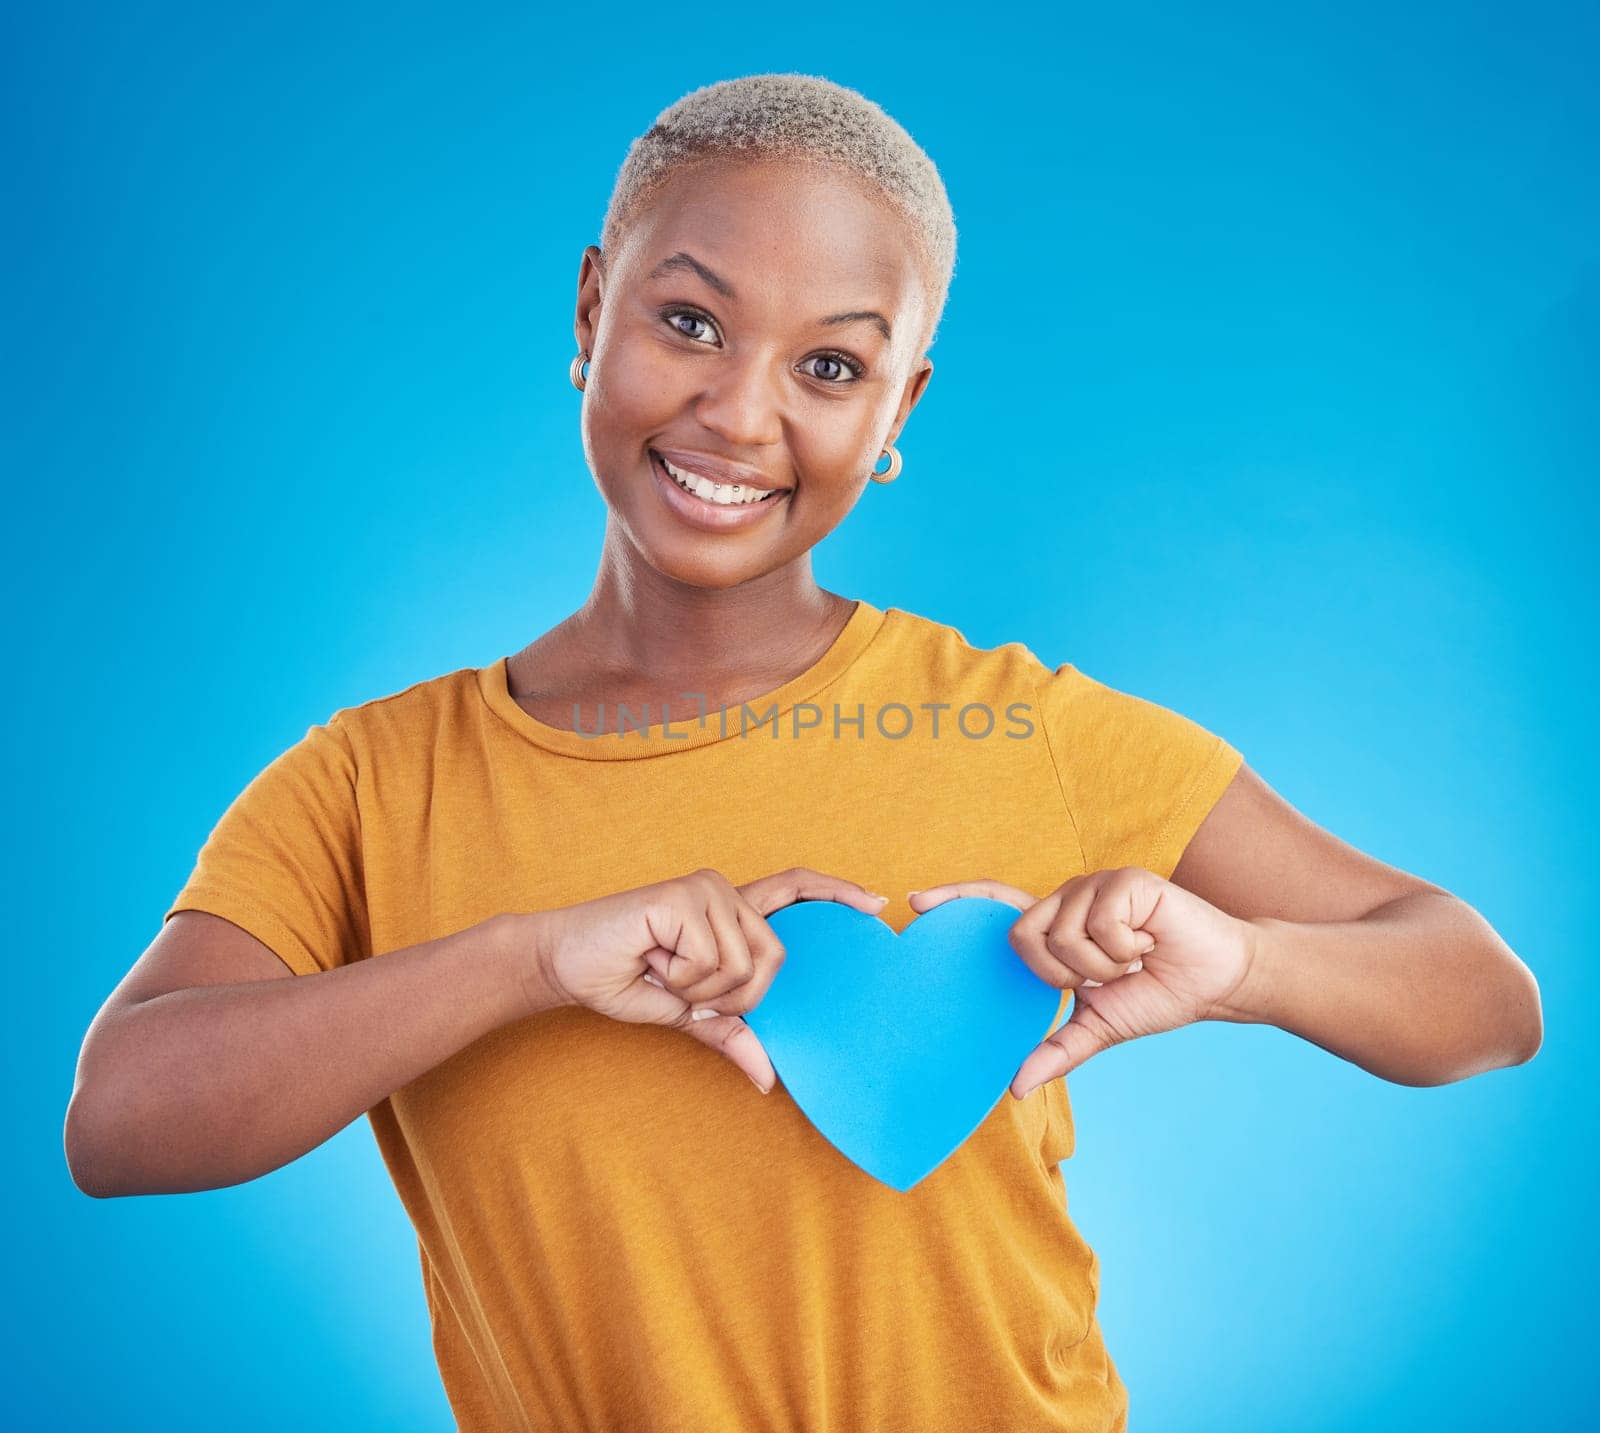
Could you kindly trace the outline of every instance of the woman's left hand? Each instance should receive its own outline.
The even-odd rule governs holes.
[[[1015,904],[1023,913],[1010,929],[1011,945],[1034,973],[1053,986],[1076,990],[1071,1015],[1025,1058],[1010,1085],[1017,1099],[1050,1079],[1063,1076],[1112,1045],[1208,1019],[1240,986],[1253,958],[1257,928],[1142,867],[1125,867],[1076,876],[1042,899],[999,881],[983,879],[944,884],[910,894],[912,907],[919,915],[950,898],[980,896]]]

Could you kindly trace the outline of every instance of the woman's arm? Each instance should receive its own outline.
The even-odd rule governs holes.
[[[107,1003],[86,1036],[66,1125],[67,1158],[78,1188],[96,1197],[201,1191],[242,1183],[277,1169],[317,1146],[395,1091],[493,1029],[561,1002],[543,986],[523,922],[502,914],[450,935],[316,974],[181,988],[130,1003]]]
[[[1247,921],[1256,934],[1246,975],[1226,1006],[1213,1012],[1212,1019],[1278,1025],[1385,1079],[1411,1086],[1439,1085],[1531,1059],[1543,1042],[1540,991],[1531,972],[1476,910],[1446,891],[1418,891],[1401,896],[1354,920],[1304,923],[1261,916]]]
[[[1543,1040],[1540,996],[1534,977],[1481,915],[1449,892],[1361,852],[1306,819],[1242,765],[1183,848],[1171,876],[1137,864],[1085,872],[1042,898],[990,878],[949,883],[909,894],[918,913],[954,896],[981,895],[1012,902],[1023,912],[1011,930],[1012,947],[1041,979],[1075,992],[1070,1016],[1029,1053],[1012,1080],[1017,1099],[1115,1045],[1207,1019],[1275,1024],[1392,1082],[1418,1086],[1448,1083],[1533,1058]]]
[[[1443,888],[1363,853],[1300,813],[1245,764],[1194,834],[1171,876],[1171,881],[1248,924],[1248,972],[1215,1018],[1278,1025],[1384,1078],[1408,1085],[1437,1085],[1530,1059],[1543,1042],[1539,988],[1530,970],[1477,911]]]

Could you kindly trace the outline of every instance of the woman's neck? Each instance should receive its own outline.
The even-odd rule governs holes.
[[[712,709],[773,690],[816,663],[839,635],[855,608],[855,601],[817,587],[809,572],[792,578],[778,572],[728,589],[691,588],[654,574],[615,581],[603,567],[589,598],[582,607],[509,660],[511,693],[531,709],[632,700],[670,701],[681,707],[683,692],[698,692]]]

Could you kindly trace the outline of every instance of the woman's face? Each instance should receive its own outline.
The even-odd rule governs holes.
[[[917,351],[928,312],[923,278],[903,218],[841,173],[789,161],[739,162],[718,159],[679,172],[653,197],[616,254],[587,248],[580,269],[575,338],[592,357],[581,412],[586,457],[610,511],[607,542],[625,541],[661,574],[694,586],[726,589],[780,568],[805,554],[843,519],[868,484],[869,473],[920,397],[934,365]],[[760,503],[717,503],[683,490],[656,455],[682,471],[741,485],[735,499],[773,489]]]

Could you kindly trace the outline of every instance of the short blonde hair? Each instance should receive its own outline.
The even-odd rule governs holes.
[[[648,130],[632,142],[614,185],[601,230],[602,253],[616,252],[626,231],[667,177],[688,166],[712,158],[795,157],[839,166],[864,180],[907,219],[926,280],[929,301],[922,348],[930,347],[943,313],[956,261],[956,229],[952,208],[936,166],[899,123],[861,93],[816,75],[776,73],[738,77],[693,90],[662,111]]]

